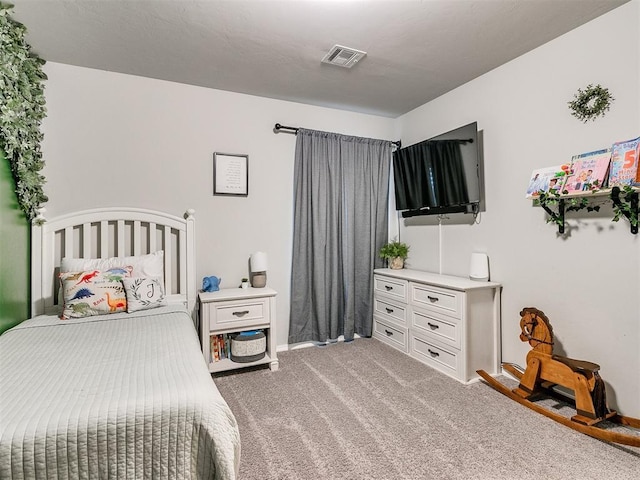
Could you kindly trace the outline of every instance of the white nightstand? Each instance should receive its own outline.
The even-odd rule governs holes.
[[[198,310],[200,329],[200,338],[202,351],[212,373],[265,364],[269,364],[271,370],[275,371],[278,367],[276,348],[275,324],[276,316],[276,290],[266,288],[243,288],[224,289],[214,292],[200,292],[198,296]],[[262,359],[247,363],[234,362],[227,358],[214,361],[211,350],[211,337],[214,336],[259,329],[263,330],[266,336],[266,354]]]

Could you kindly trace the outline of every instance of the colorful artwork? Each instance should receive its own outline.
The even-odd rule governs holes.
[[[567,194],[597,190],[602,188],[606,185],[611,157],[611,149],[607,148],[578,155],[572,157],[571,172],[567,177],[562,192]]]
[[[541,193],[545,193],[551,190],[555,190],[560,192],[563,185],[566,173],[570,167],[567,165],[561,165],[557,166],[533,170],[526,193],[526,198],[537,198]]]
[[[626,141],[614,143],[612,147],[611,173],[609,180],[609,186],[632,186],[640,184],[640,180],[638,177],[638,162],[640,154],[640,137]]]

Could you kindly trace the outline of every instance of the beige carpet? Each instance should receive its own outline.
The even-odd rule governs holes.
[[[402,354],[374,339],[360,339],[352,342],[296,350],[279,354],[280,370],[274,373],[267,369],[247,370],[213,379],[239,421],[242,444],[240,480],[411,479],[520,479],[550,480],[583,479],[630,480],[640,478],[640,449],[611,445],[573,431],[519,405],[480,382],[465,386]]]

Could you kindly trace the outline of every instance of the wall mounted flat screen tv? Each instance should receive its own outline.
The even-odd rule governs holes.
[[[477,121],[451,131],[395,151],[393,157],[396,210],[402,211],[403,217],[422,215],[454,213],[477,213],[483,200],[483,184],[481,158],[478,146]]]

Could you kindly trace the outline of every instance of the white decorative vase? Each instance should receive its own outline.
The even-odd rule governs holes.
[[[389,267],[392,269],[403,269],[404,267],[404,259],[401,257],[395,257],[389,259]]]

